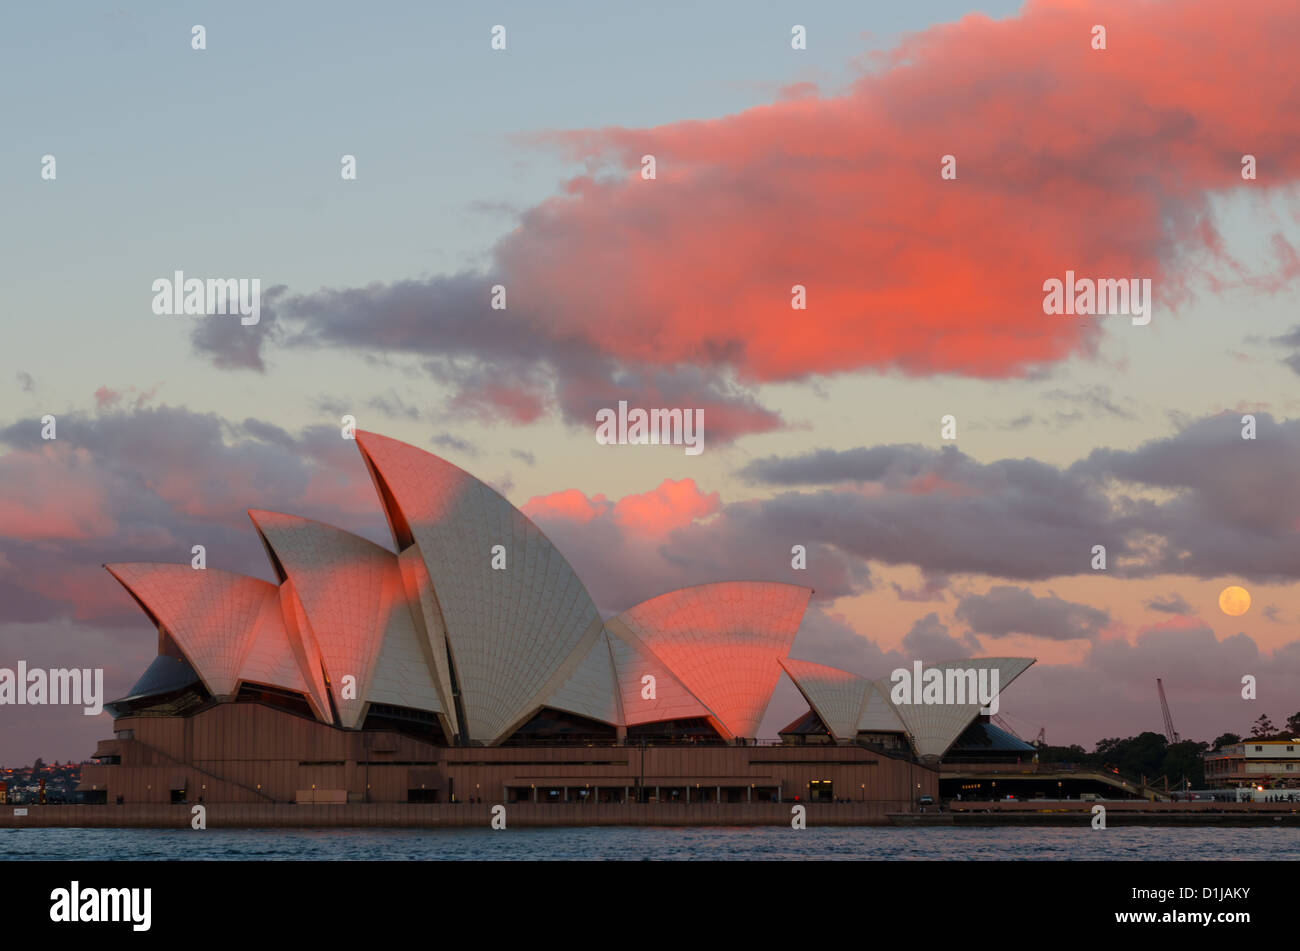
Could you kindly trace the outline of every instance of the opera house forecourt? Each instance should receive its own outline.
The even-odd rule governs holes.
[[[396,552],[320,522],[268,511],[250,510],[277,583],[210,568],[144,562],[106,565],[157,628],[158,655],[127,695],[109,704],[116,736],[102,741],[80,784],[86,802],[123,824],[155,824],[203,803],[210,824],[487,824],[488,810],[502,804],[519,824],[790,822],[791,803],[807,804],[810,821],[873,822],[938,796],[938,763],[968,729],[988,724],[976,695],[961,703],[907,702],[888,680],[874,681],[788,655],[812,593],[808,587],[764,581],[703,584],[665,593],[604,621],[575,570],[531,520],[486,484],[433,454],[383,436],[358,431],[356,439],[391,529]],[[783,670],[810,706],[776,741],[757,741],[759,725]],[[1004,687],[1032,663],[1030,659],[982,658],[932,666],[982,669]]]

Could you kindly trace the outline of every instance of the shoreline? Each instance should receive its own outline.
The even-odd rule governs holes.
[[[1267,827],[1300,828],[1300,813],[1186,813],[1127,811],[1107,811],[1106,828],[1142,826],[1176,828],[1237,827]],[[917,827],[1048,827],[1091,828],[1091,814],[1073,810],[1043,812],[1000,813],[962,812],[930,815],[892,814],[888,817],[891,825]]]
[[[1093,805],[1105,805],[1107,826],[1158,826],[1178,828],[1237,826],[1300,828],[1300,803],[1226,804],[1123,802],[1054,804],[1050,807],[1019,803],[961,804],[961,808],[939,812],[897,812],[885,803],[614,804],[506,803],[506,827],[790,826],[796,804],[804,806],[806,826],[843,827],[1090,827]],[[493,802],[424,804],[397,803],[305,804],[207,803],[205,823],[210,828],[491,828]],[[191,828],[194,804],[139,804],[115,805],[42,805],[0,807],[0,828]]]

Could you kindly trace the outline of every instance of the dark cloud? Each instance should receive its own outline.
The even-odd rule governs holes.
[[[845,482],[885,482],[896,485],[923,472],[956,467],[968,461],[955,447],[947,446],[935,451],[912,443],[908,445],[887,445],[840,450],[822,449],[792,457],[771,456],[752,461],[739,470],[738,476],[749,483],[783,486],[830,485]]]
[[[780,415],[759,405],[751,391],[730,380],[726,372],[686,365],[662,367],[614,357],[555,329],[530,309],[527,301],[507,296],[507,309],[491,308],[495,279],[480,273],[464,272],[455,275],[290,296],[279,286],[270,301],[265,294],[261,324],[250,327],[219,321],[202,323],[193,332],[194,349],[222,367],[264,370],[263,350],[273,341],[289,348],[337,348],[373,356],[396,354],[418,357],[426,375],[451,390],[442,414],[450,421],[530,423],[553,409],[569,424],[595,427],[595,412],[626,399],[631,406],[704,409],[706,441],[726,444],[743,433],[768,431],[782,426]],[[390,398],[372,398],[367,405],[392,417],[416,418],[416,410]],[[325,404],[331,411],[343,408],[336,399]]]
[[[1256,413],[1258,439],[1242,440],[1240,414],[1226,413],[1197,420],[1180,420],[1180,431],[1130,450],[1100,449],[1064,468],[1028,459],[1005,459],[981,464],[952,446],[892,445],[757,459],[740,470],[739,476],[750,483],[785,488],[810,487],[807,491],[781,493],[760,503],[765,517],[863,558],[916,566],[927,573],[979,573],[1007,579],[1032,580],[1090,572],[1092,546],[1106,545],[1109,574],[1127,578],[1168,573],[1208,577],[1232,575],[1264,583],[1300,578],[1300,432],[1300,420],[1276,422],[1269,413]]]
[[[1098,449],[1068,470],[1074,475],[1091,477],[1120,492],[1155,489],[1172,495],[1161,502],[1133,494],[1117,502],[1112,524],[1135,544],[1141,536],[1155,541],[1142,555],[1143,571],[1208,576],[1235,575],[1263,582],[1300,578],[1300,476],[1300,419],[1278,422],[1268,413],[1256,413],[1257,439],[1242,439],[1241,413],[1226,413],[1188,423],[1174,436],[1152,440],[1133,450]]]
[[[950,636],[948,627],[941,622],[936,613],[932,612],[915,622],[902,641],[903,654],[910,660],[920,660],[926,663],[932,663],[963,658],[978,653],[981,649],[978,640],[969,632],[960,638]]]
[[[273,424],[250,417],[245,419],[238,427],[241,434],[249,436],[253,439],[272,444],[288,449],[297,449],[297,440],[284,429]]]
[[[900,601],[926,602],[944,600],[951,579],[945,574],[931,575],[927,574],[923,576],[922,584],[917,589],[907,589],[895,582],[890,583]]]
[[[1269,338],[1269,342],[1285,347],[1300,349],[1300,326],[1297,326],[1285,334]]]
[[[1191,614],[1193,610],[1190,604],[1179,594],[1171,593],[1168,598],[1153,597],[1144,602],[1149,609],[1160,612],[1183,615]]]
[[[1028,589],[1015,586],[999,585],[991,588],[984,594],[966,595],[959,601],[954,615],[969,625],[974,633],[998,637],[1016,633],[1036,636],[1054,640],[1093,639],[1111,619],[1107,612],[1081,604],[1064,600],[1052,594],[1036,598]]]
[[[1300,325],[1285,334],[1268,338],[1267,343],[1293,351],[1281,359],[1282,363],[1287,366],[1295,373],[1300,374]]]
[[[270,344],[283,340],[284,332],[278,320],[277,303],[287,290],[286,285],[277,285],[262,292],[258,324],[245,325],[236,317],[210,317],[206,316],[187,318],[195,321],[190,338],[193,351],[208,358],[219,368],[233,370],[241,369],[264,373],[266,369],[264,351]]]
[[[935,450],[914,446],[885,446],[841,452],[824,451],[786,459],[760,459],[740,472],[749,481],[785,485],[835,483],[835,487],[803,492],[784,492],[757,504],[763,520],[861,558],[917,566],[930,575],[970,572],[1030,580],[1087,571],[1092,545],[1105,543],[1114,555],[1128,553],[1127,541],[1113,530],[1112,505],[1098,485],[1086,478],[1028,459],[979,464],[952,447]],[[859,491],[860,483],[870,484],[872,492]]]

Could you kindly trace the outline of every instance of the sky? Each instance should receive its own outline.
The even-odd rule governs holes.
[[[439,454],[495,486],[556,541],[606,616],[676,587],[726,579],[786,580],[816,589],[792,656],[879,677],[912,661],[988,655],[1038,658],[1001,701],[1019,734],[1063,745],[1163,729],[1154,680],[1162,677],[1179,733],[1203,741],[1300,711],[1300,308],[1300,129],[1294,51],[1300,8],[1274,0],[1234,13],[1215,0],[1026,3],[394,4],[61,4],[0,9],[4,135],[0,141],[0,667],[103,667],[108,698],[124,695],[157,650],[152,625],[100,565],[120,561],[184,562],[203,543],[209,566],[274,578],[245,510],[270,508],[330,522],[391,547],[392,540],[354,443],[340,438],[340,417]],[[86,758],[112,722],[65,707],[0,707],[0,764]],[[174,273],[260,280],[261,319],[154,314],[152,282]],[[616,404],[704,410],[705,448],[597,444],[594,414]],[[1043,283],[1068,272],[1099,279],[1150,279],[1152,319],[1044,314]],[[763,726],[769,736],[804,710],[784,674]],[[1251,609],[1232,618],[1217,603],[1228,584],[1250,591]],[[488,307],[493,285],[508,289],[505,310]],[[791,568],[791,546],[807,547],[807,569]],[[57,417],[57,439],[40,438],[44,415]],[[1107,546],[1106,570],[1093,569],[1093,546]],[[793,285],[806,288],[806,309],[791,308]]]

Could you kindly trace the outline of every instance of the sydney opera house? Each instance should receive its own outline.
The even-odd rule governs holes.
[[[384,436],[360,432],[355,437],[390,527],[396,552],[320,522],[268,511],[250,510],[276,581],[176,564],[130,563],[106,565],[157,629],[158,655],[127,695],[109,704],[116,736],[102,741],[80,785],[89,803],[443,803],[466,802],[608,803],[854,801],[900,811],[937,792],[939,760],[1006,739],[975,704],[895,704],[888,684],[788,656],[811,593],[807,587],[778,582],[721,582],[670,591],[605,620],[568,562],[531,520],[490,487],[439,457]],[[783,670],[805,698],[809,709],[774,740],[758,741],[759,726]],[[997,668],[1003,687],[1033,662],[1027,659],[981,658],[951,664]]]

